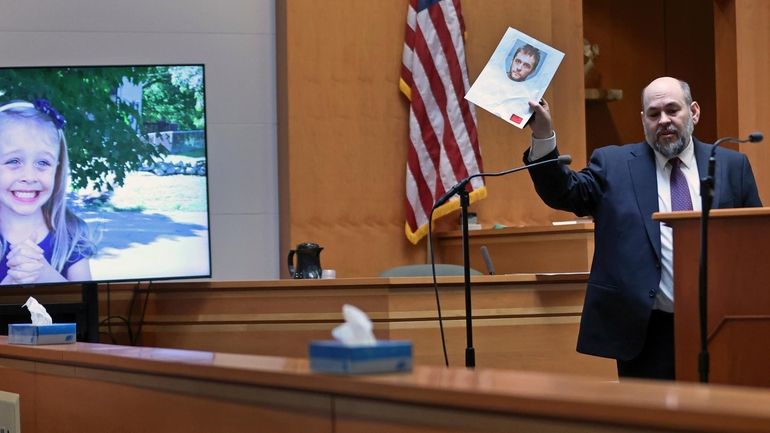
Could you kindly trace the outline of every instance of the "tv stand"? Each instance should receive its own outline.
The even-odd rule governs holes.
[[[98,301],[98,284],[94,282],[86,282],[82,284],[82,297],[81,301],[85,315],[85,326],[84,341],[92,343],[99,343],[99,324]]]

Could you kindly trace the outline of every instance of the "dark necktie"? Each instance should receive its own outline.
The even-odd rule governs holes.
[[[670,178],[671,209],[673,211],[693,210],[692,202],[687,181],[680,167],[681,165],[681,160],[677,157],[676,157],[669,160],[672,167]]]

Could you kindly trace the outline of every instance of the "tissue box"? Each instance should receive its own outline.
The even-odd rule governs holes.
[[[8,344],[14,344],[35,345],[76,343],[76,323],[60,323],[58,324],[44,325],[22,324],[8,324]]]
[[[385,373],[412,371],[412,342],[404,340],[378,341],[374,346],[347,346],[337,340],[326,340],[322,341],[312,341],[309,346],[310,367],[312,371],[347,374]]]

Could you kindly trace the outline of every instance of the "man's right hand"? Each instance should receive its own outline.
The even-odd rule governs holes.
[[[544,139],[552,137],[554,133],[552,126],[549,104],[543,99],[541,99],[540,103],[533,101],[529,101],[529,105],[534,111],[533,115],[528,123],[532,131],[533,138],[540,139]]]

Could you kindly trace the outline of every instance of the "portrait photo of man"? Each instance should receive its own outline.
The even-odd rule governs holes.
[[[543,95],[564,56],[561,52],[513,28],[508,28],[485,66],[465,96],[467,100],[512,124],[520,128],[524,126],[532,113],[528,101],[538,101]]]
[[[521,82],[527,79],[536,71],[540,61],[541,53],[538,49],[529,44],[524,44],[515,49],[508,68],[507,74],[510,79],[517,82]]]

